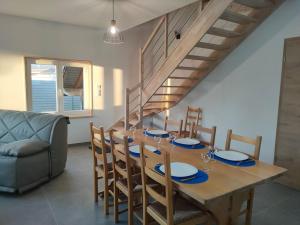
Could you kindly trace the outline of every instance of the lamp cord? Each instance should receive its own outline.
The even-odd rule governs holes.
[[[114,0],[113,1],[113,21],[115,19],[114,16]]]

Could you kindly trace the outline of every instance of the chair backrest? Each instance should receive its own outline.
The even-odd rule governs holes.
[[[182,134],[182,132],[183,120],[171,120],[167,117],[169,116],[166,116],[164,122],[164,130],[167,131],[171,131],[169,130],[168,129],[169,126],[174,126],[179,127],[177,128],[179,129],[174,131],[178,132],[178,136],[181,136]]]
[[[141,169],[142,173],[143,195],[143,207],[146,211],[149,203],[149,197],[150,197],[166,207],[166,214],[167,224],[173,225],[173,187],[171,179],[170,158],[169,153],[163,152],[159,155],[148,150],[144,144],[145,143],[140,143],[140,149]],[[163,174],[158,173],[154,168],[158,164],[163,164],[165,167],[165,173]],[[158,191],[149,184],[150,180],[157,182],[163,190]]]
[[[231,142],[234,141],[240,142],[252,145],[254,146],[254,153],[252,154],[247,154],[249,155],[255,159],[258,160],[260,155],[260,150],[262,138],[262,136],[257,136],[255,139],[244,136],[238,135],[233,133],[231,129],[229,129],[227,133],[227,136],[225,146],[225,150],[230,150],[231,146]]]
[[[115,133],[111,130],[109,133],[110,138],[111,142],[112,154],[112,158],[114,177],[115,183],[119,180],[125,180],[127,184],[128,190],[128,194],[132,193],[133,189],[132,178],[132,162],[130,158],[129,152],[128,141],[128,136],[123,136],[123,138],[119,138],[121,137],[113,134]]]
[[[103,166],[104,171],[108,172],[106,149],[110,146],[105,142],[104,129],[103,127],[96,128],[98,127],[94,126],[92,122],[90,122],[91,143],[94,160],[93,159],[94,165],[95,166],[100,164],[104,165]],[[99,150],[101,151],[97,151],[97,147]]]
[[[190,138],[195,138],[199,139],[201,143],[206,145],[214,147],[215,141],[216,130],[216,126],[214,126],[211,128],[207,128],[200,125],[195,125],[193,122],[192,128],[190,132]],[[210,140],[208,141],[204,139],[203,138],[203,134],[211,135],[210,136]]]
[[[202,109],[200,108],[196,108],[189,106],[188,105],[185,121],[184,128],[184,132],[191,131],[192,127],[192,124],[195,123],[197,125],[199,125],[199,123],[202,119]]]

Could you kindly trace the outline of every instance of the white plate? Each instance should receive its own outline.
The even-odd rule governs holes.
[[[129,151],[136,154],[140,154],[140,146],[138,145],[133,145],[129,147]],[[153,152],[157,151],[157,149],[153,146],[149,145],[145,145],[145,148],[150,151]]]
[[[179,144],[188,145],[196,145],[200,143],[200,141],[195,139],[187,138],[178,138],[180,139],[176,139],[175,142]]]
[[[168,134],[168,132],[163,130],[151,130],[147,131],[148,134],[158,136],[164,135]]]
[[[228,151],[224,150],[225,151],[216,151],[215,154],[217,156],[224,159],[234,161],[241,161],[246,160],[250,157],[249,156],[243,153],[238,152],[229,150]]]
[[[198,173],[198,169],[195,167],[189,164],[180,162],[172,162],[170,166],[171,166],[171,175],[172,177],[176,177],[180,178],[192,176]],[[164,173],[165,173],[165,169],[164,165],[161,165],[158,169]]]

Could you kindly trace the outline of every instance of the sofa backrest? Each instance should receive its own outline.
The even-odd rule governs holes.
[[[51,143],[51,138],[52,130],[56,123],[60,119],[64,116],[58,115],[29,112],[25,112],[6,110],[0,110],[0,143],[7,143],[19,140],[28,139],[35,139],[45,141]]]

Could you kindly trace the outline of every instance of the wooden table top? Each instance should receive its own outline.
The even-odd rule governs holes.
[[[174,182],[174,186],[181,191],[187,194],[191,197],[204,204],[206,204],[221,197],[232,194],[237,191],[252,187],[258,184],[277,177],[287,171],[286,169],[259,161],[256,161],[256,166],[246,167],[241,167],[231,166],[215,160],[208,163],[209,169],[208,173],[209,177],[207,182],[196,184],[186,184]],[[204,164],[201,158],[201,153],[209,151],[208,149],[192,150],[172,145],[167,140],[163,139],[159,146],[159,151],[166,151],[170,153],[171,161],[176,161],[185,162],[190,164],[201,170],[204,168]],[[134,137],[134,143],[138,144],[142,141],[147,144],[158,147],[158,143],[153,140],[153,138],[145,136],[142,130],[136,130]],[[131,158],[139,164],[139,158],[135,157]],[[130,131],[122,133],[126,135],[132,136]]]

